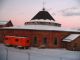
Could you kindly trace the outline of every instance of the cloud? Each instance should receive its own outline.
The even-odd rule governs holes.
[[[74,0],[78,7],[79,5],[80,7],[80,0]]]
[[[73,8],[69,8],[62,10],[62,15],[65,16],[80,16],[80,8],[78,7],[71,7]]]
[[[80,0],[76,0],[79,4],[80,4]]]
[[[1,9],[2,8],[3,8],[5,4],[6,0],[0,0],[0,11]]]

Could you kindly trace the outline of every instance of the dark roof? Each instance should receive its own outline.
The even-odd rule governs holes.
[[[44,8],[43,11],[39,11],[31,20],[40,19],[42,19],[47,20],[45,19],[54,20],[55,21],[51,15],[46,11],[45,10]]]
[[[13,26],[12,22],[10,21],[12,20],[8,21],[3,20],[1,21],[0,22],[0,27],[8,27]]]

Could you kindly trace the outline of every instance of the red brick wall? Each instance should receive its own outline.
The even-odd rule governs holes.
[[[40,31],[32,30],[18,29],[7,29],[5,30],[0,30],[0,35],[3,36],[7,35],[16,36],[21,36],[30,37],[32,41],[32,45],[33,47],[33,42],[35,35],[38,39],[38,41],[36,45],[36,46],[40,47],[42,45],[43,39],[45,36],[47,39],[47,46],[45,47],[54,48],[62,48],[63,46],[62,40],[67,36],[70,34],[71,34],[71,32],[67,32],[53,31]],[[57,40],[58,44],[57,45],[53,44],[53,42],[55,37],[56,37],[58,41]],[[3,31],[3,32],[2,33],[2,31]],[[72,33],[73,33],[73,32],[72,31]]]

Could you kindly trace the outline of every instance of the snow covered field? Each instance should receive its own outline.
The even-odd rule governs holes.
[[[0,44],[0,60],[80,60],[80,51],[70,51],[63,49],[40,49],[31,47],[30,49],[19,49],[10,47],[6,47],[2,44]]]

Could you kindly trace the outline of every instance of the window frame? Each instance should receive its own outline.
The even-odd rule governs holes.
[[[58,38],[56,36],[53,41],[53,43],[54,45],[58,45]]]
[[[36,35],[33,40],[33,44],[37,44],[38,39],[37,39]]]
[[[47,37],[44,37],[42,42],[43,44],[47,44]]]

